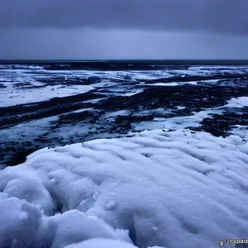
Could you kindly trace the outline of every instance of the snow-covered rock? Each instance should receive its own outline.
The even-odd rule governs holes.
[[[44,149],[31,154],[25,163],[14,167],[10,167],[0,171],[0,224],[0,240],[6,240],[16,247],[38,247],[41,243],[53,248],[120,247],[149,247],[158,246],[170,248],[183,247],[187,248],[210,247],[217,247],[220,240],[227,238],[237,239],[247,237],[248,223],[248,200],[247,196],[248,188],[248,162],[247,141],[237,136],[232,136],[225,138],[218,138],[203,132],[191,132],[187,130],[169,131],[156,130],[143,132],[129,137],[114,139],[102,139],[50,149]],[[104,245],[99,241],[104,238]],[[24,241],[26,246],[21,246]]]

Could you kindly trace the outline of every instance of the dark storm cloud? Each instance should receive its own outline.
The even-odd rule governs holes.
[[[40,26],[45,27],[70,28],[75,27],[112,28],[145,29],[156,30],[185,30],[215,32],[221,32],[241,34],[248,34],[248,0],[0,0],[0,26],[5,27],[15,26],[34,27]]]
[[[117,59],[248,59],[248,51],[247,47],[248,41],[248,36],[224,34],[213,34],[192,32],[158,31],[122,29],[91,29],[87,28],[67,29],[66,30],[54,28],[41,29],[29,28],[7,28],[2,30],[2,34],[0,41],[0,58],[7,59],[42,59],[63,60],[74,59],[78,60]]]
[[[248,0],[0,0],[0,59],[125,59],[230,59],[248,59]]]

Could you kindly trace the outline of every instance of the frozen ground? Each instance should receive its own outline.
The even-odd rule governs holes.
[[[1,66],[0,71],[0,163],[9,165],[18,164],[25,161],[26,155],[38,149],[48,146],[55,146],[86,141],[97,138],[114,137],[120,137],[132,131],[152,130],[156,128],[167,128],[174,130],[181,128],[188,128],[192,130],[206,131],[216,136],[227,136],[239,125],[245,128],[248,124],[247,104],[248,88],[248,68],[231,66],[211,67],[198,66],[190,67],[181,67],[147,70],[83,70],[73,69],[66,66],[54,67],[29,66],[21,65]]]
[[[192,67],[189,69],[178,69],[152,70],[134,71],[136,70],[122,71],[106,71],[70,70],[49,70],[39,66],[23,66],[11,68],[8,66],[0,66],[0,85],[1,89],[0,94],[0,106],[4,107],[37,102],[42,102],[57,97],[62,98],[66,96],[75,95],[89,91],[95,88],[103,88],[116,85],[117,83],[125,81],[132,81],[137,89],[139,84],[145,84],[148,86],[179,86],[185,84],[197,85],[197,80],[205,81],[205,83],[214,83],[220,79],[228,79],[233,77],[247,76],[248,69],[245,67]],[[120,87],[114,88],[112,87],[113,94],[117,89],[117,92],[121,91]],[[129,85],[131,90],[131,85]]]
[[[93,70],[70,70],[66,67],[48,68],[37,66],[1,66],[0,72],[0,152],[0,248],[100,248],[162,247],[171,248],[217,248],[222,239],[248,239],[248,165],[248,67],[209,67],[169,68],[161,70]],[[6,165],[19,165],[5,168]]]

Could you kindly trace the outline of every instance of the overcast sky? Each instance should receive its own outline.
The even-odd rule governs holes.
[[[7,59],[141,59],[248,59],[248,0],[20,0],[0,0],[0,58]]]

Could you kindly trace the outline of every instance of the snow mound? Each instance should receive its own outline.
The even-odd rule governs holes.
[[[132,243],[128,236],[128,233],[122,230],[115,230],[102,220],[96,217],[87,216],[83,213],[76,210],[72,210],[65,213],[49,217],[42,215],[42,211],[39,207],[14,197],[8,198],[6,194],[0,193],[0,209],[1,213],[0,218],[0,247],[25,248],[43,247],[62,248],[68,245],[96,238],[104,238],[113,240],[124,240],[127,242]]]
[[[38,247],[41,243],[53,248],[100,247],[147,247],[158,246],[170,248],[183,247],[187,248],[210,247],[218,247],[219,241],[226,238],[233,239],[243,238],[247,236],[248,224],[248,180],[248,142],[237,135],[230,136],[226,138],[216,137],[204,132],[192,132],[188,130],[180,130],[171,132],[164,130],[154,130],[144,132],[128,137],[116,139],[102,139],[50,149],[46,148],[31,154],[24,163],[15,167],[8,167],[0,172],[0,212],[5,214],[0,215],[0,240],[11,240],[19,245],[12,247]],[[104,239],[106,243],[101,243],[100,239]],[[24,238],[19,234],[24,232]],[[26,240],[25,233],[29,234]],[[21,246],[22,241],[26,244]],[[21,229],[24,224],[25,228]]]
[[[107,248],[133,248],[137,247],[130,244],[119,241],[108,239],[92,239],[90,240],[76,244],[74,244],[64,247],[67,248],[98,248],[102,247]]]
[[[41,213],[38,209],[24,201],[16,198],[9,198],[1,193],[0,196],[0,213],[1,211],[0,218],[0,247],[9,247],[18,248],[16,247],[25,248],[38,247],[39,239],[39,235],[37,231],[41,223]]]

